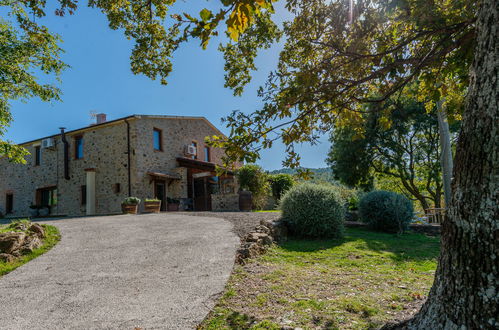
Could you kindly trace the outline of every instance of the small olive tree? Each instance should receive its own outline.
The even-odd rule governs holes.
[[[270,187],[268,178],[268,174],[258,165],[254,164],[248,164],[243,166],[236,171],[236,175],[241,189],[249,191],[252,193],[253,201],[253,208],[257,209],[261,209],[265,206],[266,198],[270,193]]]
[[[295,180],[293,176],[289,174],[282,173],[278,174],[274,174],[269,176],[269,181],[272,193],[272,195],[276,202],[280,200],[283,195],[291,188],[295,185]]]

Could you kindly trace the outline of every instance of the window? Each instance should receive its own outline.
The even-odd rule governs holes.
[[[11,193],[7,193],[6,196],[6,214],[9,214],[13,212],[13,194]]]
[[[75,154],[75,159],[82,159],[83,157],[83,136],[77,136],[74,138]]]
[[[163,150],[162,145],[162,132],[160,129],[154,128],[153,133],[153,146],[155,151],[161,151]]]
[[[207,146],[205,146],[204,149],[204,161],[206,162],[210,162],[210,148]]]
[[[86,205],[86,195],[87,191],[86,189],[86,185],[82,185],[80,191],[80,197],[81,205],[84,206]]]
[[[35,160],[35,166],[39,166],[41,162],[41,147],[39,146],[35,146],[34,158]]]
[[[42,206],[53,206],[57,204],[57,188],[54,186],[51,187],[38,189],[37,189],[36,193],[37,205]]]
[[[191,145],[192,146],[194,147],[196,151],[194,155],[191,156],[192,159],[197,159],[197,143],[193,141]]]

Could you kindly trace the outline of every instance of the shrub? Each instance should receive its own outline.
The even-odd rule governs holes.
[[[156,198],[147,198],[143,201],[148,202],[159,202],[162,201]]]
[[[241,189],[250,191],[252,193],[253,201],[253,207],[256,209],[262,209],[266,202],[266,198],[269,193],[269,189],[268,176],[263,170],[260,166],[253,164],[248,164],[243,166],[236,171],[236,175]]]
[[[123,200],[122,204],[129,205],[135,205],[140,204],[141,200],[139,198],[135,197],[128,197]]]
[[[292,188],[282,197],[280,206],[283,218],[292,234],[305,237],[317,238],[326,237],[341,237],[344,229],[343,222],[345,212],[343,202],[334,188],[330,186],[310,184],[301,184]]]
[[[276,201],[279,201],[284,194],[285,193],[290,189],[292,188],[295,182],[293,175],[287,174],[282,173],[280,174],[271,175],[269,179],[272,195]]]
[[[373,191],[364,195],[359,202],[359,213],[361,221],[365,222],[373,229],[388,232],[396,232],[400,233],[406,230],[413,217],[413,206],[411,201],[404,196],[393,192],[385,191]]]

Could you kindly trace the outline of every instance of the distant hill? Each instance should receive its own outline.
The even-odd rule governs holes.
[[[313,174],[313,178],[306,181],[309,182],[314,183],[327,182],[332,183],[336,181],[333,178],[332,172],[331,168],[308,168]],[[270,174],[279,174],[281,173],[294,175],[296,174],[298,170],[296,169],[285,168],[281,169],[272,171],[269,171]]]

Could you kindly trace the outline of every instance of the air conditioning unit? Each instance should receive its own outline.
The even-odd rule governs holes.
[[[42,148],[46,149],[47,148],[53,148],[54,146],[54,139],[52,138],[47,138],[42,140]]]
[[[185,148],[185,154],[189,156],[195,156],[197,153],[197,149],[196,147],[191,145],[187,145]]]

